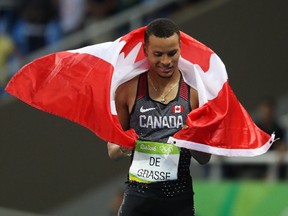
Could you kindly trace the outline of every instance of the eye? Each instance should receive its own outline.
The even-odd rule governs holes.
[[[155,51],[154,56],[159,57],[163,56],[162,55],[162,53],[160,52],[156,52]]]
[[[178,51],[179,50],[174,50],[169,52],[168,51],[168,55],[169,57],[173,57]]]

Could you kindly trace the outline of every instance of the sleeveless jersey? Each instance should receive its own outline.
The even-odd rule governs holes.
[[[183,124],[185,123],[187,114],[191,111],[190,104],[190,95],[189,86],[183,81],[182,76],[179,82],[177,95],[174,100],[171,101],[167,104],[163,104],[150,98],[149,95],[147,77],[147,72],[139,76],[136,100],[130,116],[130,127],[134,129],[139,136],[139,140],[161,142],[166,143],[170,135],[171,136],[181,129]],[[177,180],[166,181],[146,184],[128,180],[127,183],[126,193],[130,194],[143,195],[143,196],[148,195],[158,197],[172,197],[185,194],[190,195],[193,193],[192,186],[192,181],[190,173],[190,168],[191,154],[189,150],[182,148],[180,150],[180,155]]]
[[[139,140],[145,140],[161,142],[167,142],[168,138],[174,134],[181,129],[186,119],[187,114],[190,112],[189,95],[189,88],[187,84],[181,78],[179,82],[180,88],[180,92],[179,89],[176,98],[167,104],[163,104],[157,101],[152,100],[149,96],[148,91],[147,73],[140,75],[138,86],[137,97],[130,118],[130,127],[134,129],[139,136]]]

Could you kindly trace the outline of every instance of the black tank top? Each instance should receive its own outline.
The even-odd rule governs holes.
[[[130,116],[130,127],[134,129],[139,136],[139,140],[162,142],[166,143],[170,135],[171,136],[181,129],[186,120],[187,114],[191,111],[190,104],[190,94],[189,87],[183,80],[181,75],[177,95],[174,100],[171,101],[167,104],[163,104],[150,98],[149,95],[147,77],[147,72],[139,76],[136,100]],[[190,168],[191,154],[189,150],[181,148],[178,170],[178,178],[177,180],[152,183],[147,184],[128,180],[127,183],[126,193],[145,196],[146,195],[158,197],[173,197],[186,194],[191,196],[192,188],[192,182],[190,172]]]

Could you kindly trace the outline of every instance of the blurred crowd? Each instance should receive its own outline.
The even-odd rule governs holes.
[[[90,23],[98,21],[125,10],[140,3],[145,3],[149,4],[157,2],[156,0],[70,0],[0,0],[0,73],[0,99],[4,92],[3,88],[9,77],[19,69],[19,61],[29,54],[43,47],[51,45],[66,36],[80,30]],[[195,2],[198,0],[181,0],[181,4]],[[6,64],[12,65],[12,70],[5,70]],[[170,8],[165,8],[167,11],[178,8],[171,4]]]
[[[0,11],[0,15],[1,35],[3,39],[8,45],[4,48],[8,56],[13,50],[13,46],[21,55],[25,55],[42,47],[53,43],[66,35],[70,34],[84,27],[87,21],[90,19],[98,20],[113,14],[138,3],[137,0],[133,1],[101,0],[12,0],[8,1],[3,1]]]
[[[237,179],[268,180],[273,180],[284,181],[288,179],[288,171],[287,156],[288,152],[287,133],[286,128],[278,121],[277,114],[278,105],[275,98],[266,96],[260,100],[256,110],[256,114],[254,118],[255,122],[258,127],[264,131],[269,134],[275,134],[276,140],[269,149],[268,153],[274,152],[273,162],[268,163],[264,161],[257,163],[234,164],[228,163],[223,163],[222,168],[222,177],[225,179]]]

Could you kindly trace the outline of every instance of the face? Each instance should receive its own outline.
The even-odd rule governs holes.
[[[159,76],[163,78],[167,78],[171,77],[174,73],[176,71],[178,71],[178,63],[180,55],[180,46],[179,37],[175,32],[175,34],[167,38],[160,38],[153,35],[152,34],[149,38],[149,43],[144,45],[144,51],[147,58],[150,64],[150,72],[155,73]]]

